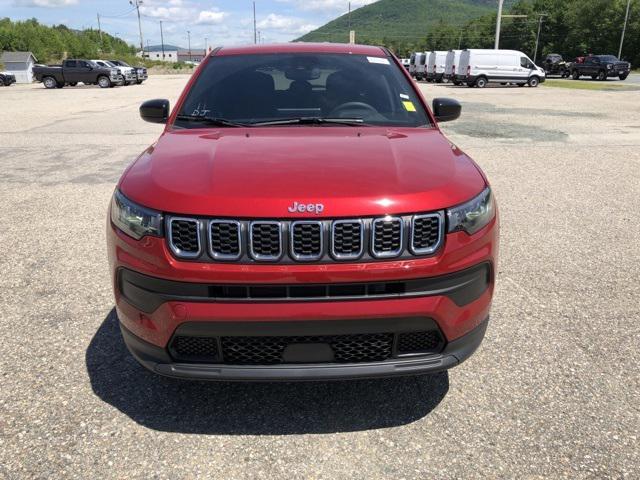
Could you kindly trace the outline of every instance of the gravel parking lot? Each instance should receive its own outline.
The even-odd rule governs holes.
[[[46,90],[39,85],[0,88],[1,121],[0,126],[0,240],[5,248],[0,260],[0,371],[0,478],[192,478],[197,475],[215,478],[640,478],[640,300],[640,123],[640,92],[599,92],[548,88],[459,88],[443,85],[422,85],[427,97],[450,96],[463,101],[463,118],[443,127],[451,139],[478,161],[492,181],[502,214],[502,235],[498,285],[488,333],[481,350],[461,367],[431,377],[337,383],[287,384],[240,384],[188,383],[154,376],[137,365],[124,349],[114,316],[104,239],[105,213],[115,183],[126,165],[160,134],[161,128],[138,118],[138,104],[149,98],[177,98],[187,76],[152,77],[145,85],[105,90],[89,87]]]

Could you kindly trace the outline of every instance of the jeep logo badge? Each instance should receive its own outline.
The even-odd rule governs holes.
[[[322,214],[324,210],[324,205],[320,203],[314,204],[313,203],[307,204],[302,204],[297,202],[293,202],[295,203],[287,208],[290,213],[306,213],[304,212],[312,213],[318,215]]]

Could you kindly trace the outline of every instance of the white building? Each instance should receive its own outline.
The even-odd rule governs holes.
[[[15,75],[17,83],[31,83],[33,80],[33,67],[37,61],[34,55],[30,52],[7,52],[2,53],[0,56],[0,63],[4,64],[3,70]]]
[[[147,59],[155,61],[163,61],[167,62],[174,63],[178,61],[178,54],[179,48],[171,45],[164,45],[164,53],[162,45],[155,45],[146,47],[143,52],[138,52],[137,55],[138,57]]]

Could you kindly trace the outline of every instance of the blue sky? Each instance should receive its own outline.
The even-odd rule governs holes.
[[[253,42],[252,0],[143,0],[141,5],[143,38],[146,46],[148,40],[151,45],[160,43],[159,21],[163,20],[164,42],[187,48],[187,29],[191,32],[191,48],[204,47],[206,36],[210,46],[249,43]],[[46,24],[64,24],[72,28],[97,28],[97,13],[101,14],[102,29],[118,36],[135,45],[139,45],[137,16],[128,0],[0,0],[0,17],[8,17],[15,21],[34,17]],[[291,40],[348,11],[348,0],[256,0],[258,30],[264,42],[278,42]],[[376,0],[356,0],[351,2],[353,9]]]

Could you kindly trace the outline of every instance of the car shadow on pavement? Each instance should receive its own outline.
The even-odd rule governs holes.
[[[419,420],[428,414],[442,401],[449,389],[449,378],[447,372],[426,376],[389,379],[334,382],[271,383],[194,382],[162,377],[146,370],[132,358],[122,340],[114,308],[109,313],[96,333],[86,351],[86,364],[92,387],[97,396],[118,409],[140,425],[160,431],[207,434],[270,435],[346,432],[400,426]]]

